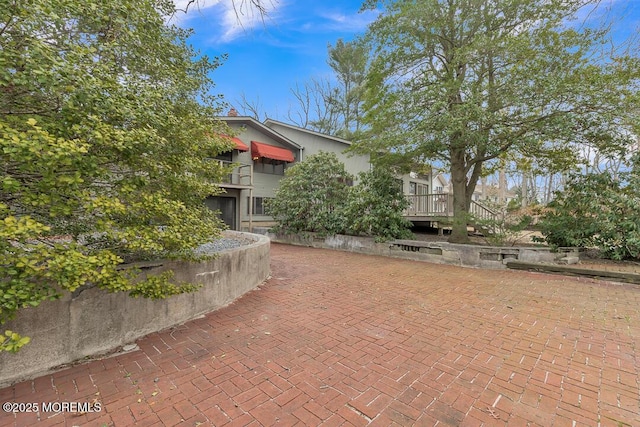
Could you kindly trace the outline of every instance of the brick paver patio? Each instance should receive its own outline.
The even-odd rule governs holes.
[[[101,402],[100,413],[62,413],[0,414],[0,425],[110,425],[261,426],[277,425],[478,426],[640,426],[637,344],[640,336],[640,287],[526,272],[479,270],[338,252],[272,244],[272,279],[230,306],[192,322],[139,340],[139,351],[87,363],[0,390],[0,402]]]

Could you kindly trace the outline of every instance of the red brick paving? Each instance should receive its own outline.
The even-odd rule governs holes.
[[[141,350],[102,360],[97,360],[0,390],[0,402],[101,402],[101,412],[82,414],[70,413],[0,414],[0,426],[62,425],[219,426],[317,425],[328,426],[627,426],[640,425],[638,340],[640,335],[640,290],[637,286],[523,272],[470,269],[355,254],[273,244],[271,280],[226,308],[194,321],[137,341]]]

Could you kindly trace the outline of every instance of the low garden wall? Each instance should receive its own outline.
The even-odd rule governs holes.
[[[570,263],[578,260],[578,248],[563,248],[557,252],[552,252],[550,248],[542,247],[498,247],[464,244],[453,244],[445,242],[431,242],[411,240],[398,240],[382,243],[375,242],[374,238],[342,235],[319,237],[311,233],[307,233],[299,235],[284,235],[267,232],[268,236],[275,242],[379,255],[437,263],[449,264],[473,267],[503,269],[509,261],[514,260],[539,263],[564,261]]]
[[[174,261],[163,261],[145,264],[145,272],[157,273],[170,269],[174,271],[176,280],[199,284],[203,287],[194,293],[177,295],[163,300],[151,300],[143,298],[132,298],[123,293],[108,293],[96,288],[84,287],[55,301],[45,301],[37,307],[24,309],[18,312],[16,319],[1,326],[2,330],[9,329],[31,337],[31,342],[15,354],[0,352],[0,387],[41,374],[57,366],[79,360],[88,356],[103,354],[114,350],[143,336],[184,322],[227,305],[268,278],[270,270],[269,239],[265,236],[246,233],[226,232],[226,237],[247,239],[254,242],[247,245],[218,252],[216,258],[197,263]]]

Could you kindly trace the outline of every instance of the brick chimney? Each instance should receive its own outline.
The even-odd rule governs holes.
[[[238,115],[238,113],[236,109],[232,107],[229,111],[228,114],[228,116],[233,117],[237,117]]]

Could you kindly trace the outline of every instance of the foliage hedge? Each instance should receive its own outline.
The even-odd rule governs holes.
[[[273,199],[269,200],[267,207],[269,213],[277,222],[276,231],[286,233],[315,232],[322,236],[340,234],[374,236],[378,241],[409,237],[411,223],[403,218],[402,213],[407,206],[407,201],[397,180],[389,171],[379,168],[359,174],[359,183],[355,186],[349,186],[354,177],[346,172],[345,168],[334,153],[320,152],[311,156],[287,170]]]
[[[284,232],[296,233],[306,231],[326,235],[343,233],[346,227],[345,214],[345,203],[349,196],[350,190],[348,184],[353,178],[345,169],[343,165],[333,153],[321,153],[311,156],[286,171],[285,176],[281,181],[274,198],[267,202],[268,213],[278,222],[277,230]]]
[[[640,259],[640,192],[640,175],[636,166],[630,171],[615,177],[608,173],[603,173],[571,176],[563,192],[558,192],[554,201],[549,204],[550,209],[542,218],[539,225],[547,243],[555,247],[575,246],[580,247],[594,247],[600,249],[602,256],[616,260]]]
[[[209,94],[213,84],[209,76],[221,62],[199,54],[188,43],[190,32],[169,23],[177,8],[171,0],[7,0],[0,9],[0,198],[0,325],[14,318],[18,311],[61,296],[89,284],[109,292],[126,292],[134,297],[163,298],[198,288],[194,285],[174,283],[169,272],[142,278],[134,267],[122,265],[133,261],[162,258],[193,259],[193,249],[219,236],[224,224],[203,203],[203,198],[221,192],[216,185],[229,170],[206,159],[231,149],[231,143],[220,135],[229,133],[231,129],[215,118],[223,108],[218,98]],[[30,341],[11,330],[0,333],[0,351],[15,351]]]

